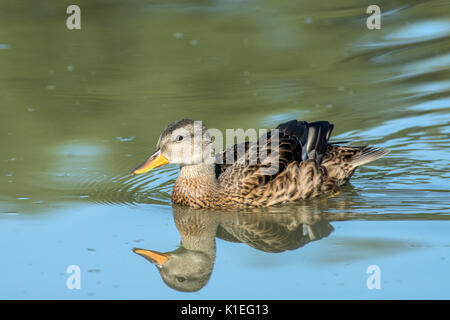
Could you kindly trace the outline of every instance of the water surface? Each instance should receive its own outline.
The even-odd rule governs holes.
[[[450,298],[449,176],[450,118],[450,7],[448,1],[380,1],[382,29],[367,30],[367,1],[348,0],[328,3],[313,1],[133,1],[78,1],[82,11],[82,30],[66,30],[66,1],[46,1],[37,7],[26,1],[6,1],[0,4],[0,237],[2,252],[0,263],[0,299],[58,298],[80,299],[213,299],[408,298]],[[360,169],[340,194],[332,199],[322,198],[261,212],[192,212],[171,207],[170,192],[179,168],[169,165],[133,178],[129,172],[152,152],[162,129],[172,121],[185,117],[200,119],[210,128],[270,128],[288,119],[328,120],[334,124],[333,140],[351,140],[353,145],[370,144],[389,148],[392,153]],[[206,284],[193,293],[178,292],[164,283],[155,267],[131,250],[136,247],[166,252],[176,250],[184,236],[183,217],[192,217],[212,228],[199,236],[212,263]],[[68,265],[79,265],[81,272],[81,290],[68,290],[66,285]],[[370,264],[381,269],[381,290],[369,290],[366,284]],[[230,230],[243,233],[266,226],[273,232],[257,240],[248,236],[230,237]],[[277,238],[277,251],[263,242],[268,239]]]

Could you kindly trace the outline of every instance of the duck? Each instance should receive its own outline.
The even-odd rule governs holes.
[[[370,145],[356,146],[345,145],[348,141],[329,142],[334,125],[327,121],[319,121],[311,122],[295,120],[287,121],[260,135],[256,141],[245,141],[234,145],[216,154],[212,135],[201,120],[182,119],[169,124],[163,131],[156,145],[156,149],[150,157],[132,171],[133,175],[142,174],[166,164],[176,164],[180,166],[180,173],[174,184],[171,197],[173,204],[194,208],[225,209],[268,207],[296,201],[300,201],[324,195],[332,196],[337,195],[352,176],[356,168],[373,161],[389,153],[388,149]]]
[[[132,248],[133,252],[142,257],[156,267],[163,282],[169,287],[177,291],[186,292],[196,292],[206,286],[212,275],[216,257],[216,238],[233,243],[242,243],[256,250],[275,254],[299,249],[311,242],[320,240],[329,236],[335,230],[329,221],[338,221],[347,220],[346,215],[340,216],[317,213],[311,206],[298,206],[285,212],[262,212],[258,214],[242,211],[213,211],[206,209],[197,210],[182,206],[174,206],[173,218],[180,237],[180,246],[174,250],[165,252],[141,248]]]

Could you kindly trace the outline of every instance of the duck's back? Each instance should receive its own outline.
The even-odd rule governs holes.
[[[317,196],[321,194],[329,194],[337,192],[340,186],[348,180],[357,166],[374,160],[387,153],[387,150],[370,147],[355,147],[341,146],[329,143],[329,139],[334,126],[327,121],[309,122],[293,120],[282,124],[275,129],[260,137],[257,142],[246,142],[232,146],[218,155],[216,167],[217,178],[222,191],[221,202],[218,206],[230,207],[259,206],[268,206],[290,201],[305,199]]]

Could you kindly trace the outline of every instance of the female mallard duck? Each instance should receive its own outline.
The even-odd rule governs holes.
[[[343,184],[347,182],[357,167],[375,160],[388,153],[387,149],[368,146],[356,147],[342,146],[328,142],[333,126],[328,121],[308,122],[294,120],[281,124],[275,129],[261,136],[258,141],[240,143],[215,155],[212,139],[206,128],[201,122],[190,119],[182,119],[171,124],[164,130],[159,139],[156,150],[150,158],[134,170],[132,174],[140,174],[168,163],[175,163],[181,165],[181,170],[173,188],[172,199],[173,203],[194,208],[230,208],[265,207],[287,202],[306,199],[325,194],[336,194]]]

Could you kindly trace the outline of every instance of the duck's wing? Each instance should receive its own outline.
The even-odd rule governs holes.
[[[267,135],[263,136],[256,142],[247,142],[228,148],[222,155],[225,162],[216,164],[216,171],[219,182],[225,186],[250,184],[248,185],[265,185],[286,169],[287,165],[292,162],[301,160],[301,145],[297,139],[281,134],[277,135],[274,131],[270,131]]]
[[[217,155],[216,173],[219,181],[222,185],[240,189],[244,193],[258,187],[262,187],[284,172],[289,165],[294,162],[299,163],[309,159],[313,159],[320,163],[326,151],[333,125],[326,121],[321,121],[310,123],[303,121],[292,120],[288,122],[281,124],[275,129],[261,136],[257,142],[246,142],[232,146],[221,153]]]

